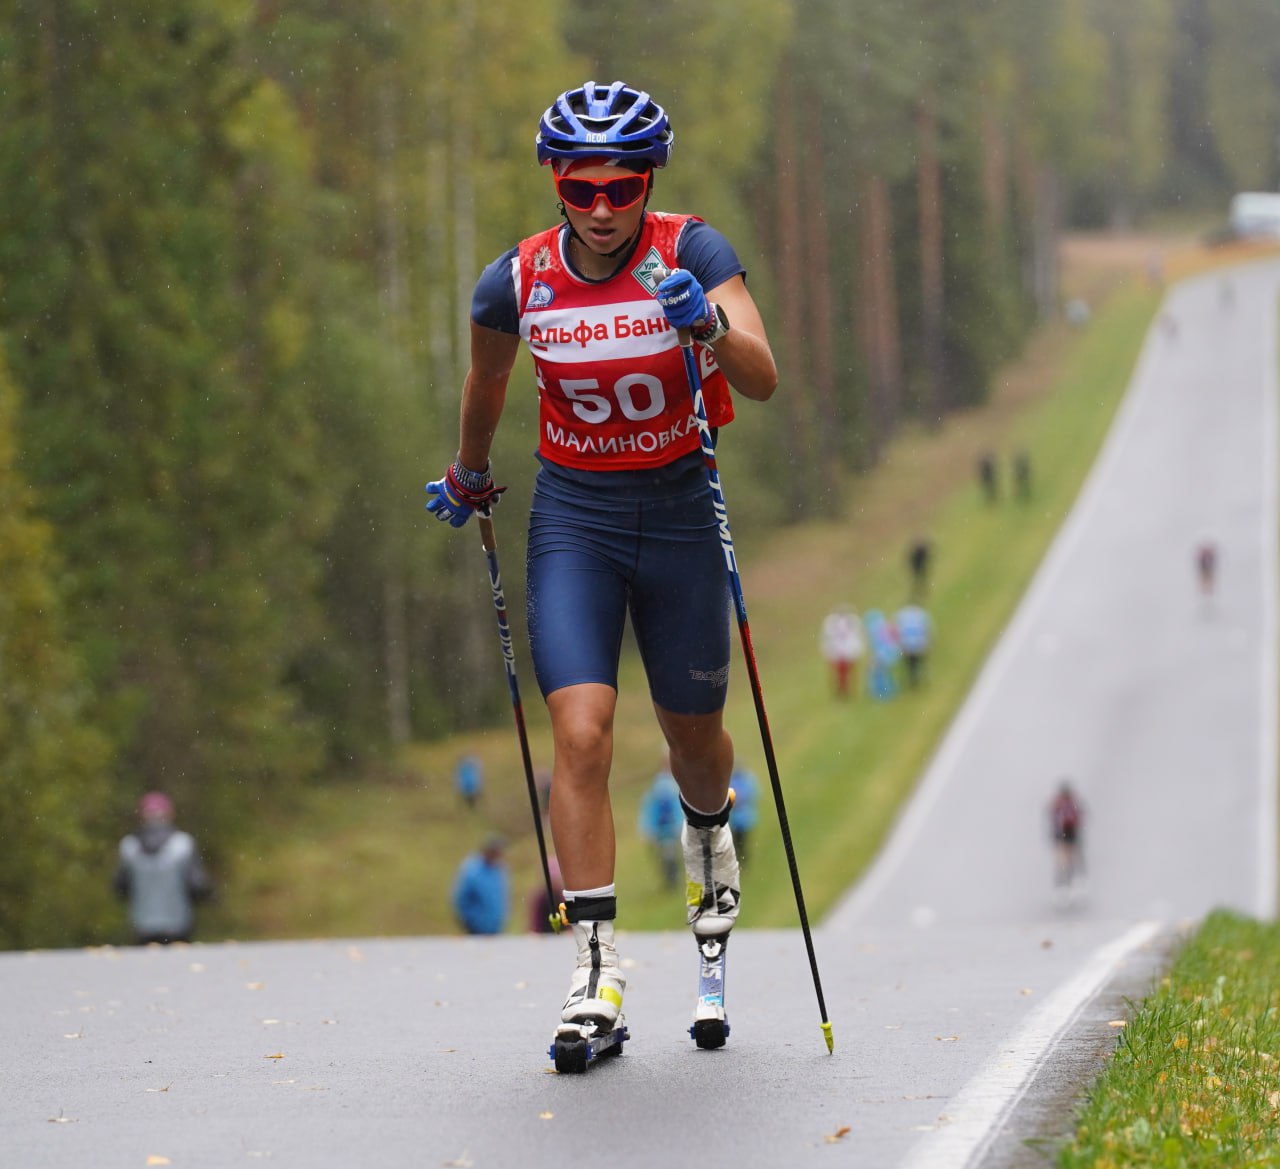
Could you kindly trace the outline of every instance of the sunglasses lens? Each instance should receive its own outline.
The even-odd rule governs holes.
[[[558,191],[561,199],[568,205],[579,211],[590,211],[599,195],[603,194],[607,201],[614,210],[624,210],[643,198],[647,183],[646,175],[632,175],[626,177],[597,182],[569,177],[558,179]]]

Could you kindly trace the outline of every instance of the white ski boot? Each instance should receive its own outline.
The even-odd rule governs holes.
[[[610,921],[572,923],[572,929],[578,948],[577,966],[573,974],[569,992],[562,1010],[562,1022],[575,1024],[594,1023],[599,1030],[612,1030],[620,1015],[626,980],[619,967],[614,939],[614,923]]]
[[[688,881],[687,890],[688,923],[698,939],[726,937],[737,921],[741,894],[739,864],[729,826],[727,822],[711,827],[698,827],[687,820],[682,830],[682,844]]]
[[[614,921],[573,921],[571,908],[570,919],[578,949],[578,961],[562,1011],[562,1020],[553,1037],[549,1053],[558,1072],[584,1073],[600,1055],[620,1052],[629,1035],[621,1013],[622,1000],[626,979],[619,968],[614,940]]]
[[[730,800],[718,814],[700,813],[684,804],[686,819],[682,832],[682,844],[688,881],[688,920],[699,949],[699,978],[698,997],[690,1033],[699,1048],[714,1049],[724,1046],[730,1030],[725,1005],[725,962],[728,937],[738,917],[740,898],[740,869],[728,820],[732,797],[730,792]]]

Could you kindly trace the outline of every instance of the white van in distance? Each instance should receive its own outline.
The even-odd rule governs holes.
[[[1230,204],[1229,219],[1231,230],[1237,238],[1280,238],[1280,192],[1240,192],[1233,197]]]

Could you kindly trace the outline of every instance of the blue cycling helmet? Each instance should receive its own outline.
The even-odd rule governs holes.
[[[647,162],[656,167],[665,167],[670,156],[674,140],[665,111],[644,92],[627,87],[622,81],[615,81],[606,88],[589,80],[582,87],[566,91],[542,115],[536,141],[538,162],[545,165],[553,160],[587,156],[598,156],[622,161]]]

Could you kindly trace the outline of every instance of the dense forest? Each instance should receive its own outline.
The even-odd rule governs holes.
[[[422,487],[453,457],[471,288],[482,266],[522,236],[555,221],[554,193],[532,150],[537,118],[558,92],[592,77],[646,88],[667,108],[677,135],[672,165],[657,177],[655,206],[698,212],[735,241],[767,321],[784,380],[776,409],[743,413],[722,459],[745,528],[760,533],[815,512],[838,514],[891,435],[909,419],[933,425],[985,397],[992,372],[1058,304],[1055,255],[1064,227],[1129,227],[1162,210],[1219,211],[1232,191],[1280,186],[1280,6],[1269,0],[742,0],[731,6],[650,3],[634,10],[419,0],[181,0],[161,7],[138,0],[11,0],[0,35],[0,947],[92,942],[103,916],[102,846],[144,789],[165,788],[211,839],[230,840],[268,801],[320,775],[354,774],[402,744],[503,717],[505,694],[492,678],[492,612],[474,566],[475,542],[430,530]],[[537,397],[519,371],[494,461],[521,502],[532,479]],[[502,526],[509,599],[520,611],[520,501]],[[765,478],[825,485],[790,493],[755,486]]]

